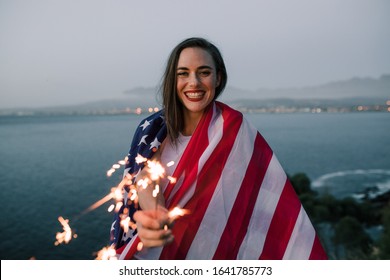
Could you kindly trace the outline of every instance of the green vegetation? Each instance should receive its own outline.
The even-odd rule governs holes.
[[[311,183],[309,178],[303,173],[298,173],[289,178],[315,228],[330,259],[390,259],[390,206],[389,193],[370,199],[368,196],[360,202],[351,197],[339,199],[328,193],[320,195],[311,189]],[[370,229],[380,229],[378,234],[372,234]]]

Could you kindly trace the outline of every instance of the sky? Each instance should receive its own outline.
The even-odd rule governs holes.
[[[137,87],[158,87],[168,56],[173,47],[186,38],[196,36],[203,37],[214,43],[222,52],[228,72],[228,86],[251,90],[262,88],[278,88],[312,86],[355,77],[379,78],[382,74],[390,74],[390,1],[384,0],[206,0],[189,1],[181,0],[146,0],[142,1],[122,0],[37,0],[33,1],[19,0],[0,0],[0,108],[59,106],[77,104],[97,100],[124,97],[124,92]]]

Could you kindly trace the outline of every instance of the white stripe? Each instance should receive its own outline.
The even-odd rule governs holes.
[[[156,247],[152,248],[144,248],[140,251],[138,251],[134,254],[134,258],[141,260],[145,260],[147,259],[149,260],[158,259],[160,255],[163,248],[164,247]],[[117,256],[119,260],[124,260],[129,251],[133,245],[134,241],[135,241],[138,234],[135,234],[126,246],[125,248],[119,256]]]
[[[125,248],[122,252],[118,258],[120,260],[124,260],[127,254],[131,247],[131,246],[134,242],[137,236],[137,234],[132,237],[132,239],[128,242],[130,243],[127,243]]]
[[[124,169],[122,178],[124,178],[128,173],[131,168],[130,167],[125,169]]]
[[[134,255],[135,258],[139,260],[155,260],[159,259],[160,256],[163,249],[163,247],[154,247],[150,248],[144,248],[140,251],[136,252]]]
[[[176,178],[177,181],[176,182],[173,187],[172,191],[169,198],[167,200],[165,204],[165,205],[169,205],[172,199],[176,193],[180,188],[183,182],[185,176],[184,175],[184,174],[185,173],[181,174],[180,178]],[[163,191],[165,192],[167,186],[166,184]]]
[[[187,259],[211,259],[214,255],[222,235],[225,229],[226,223],[230,214],[245,175],[244,169],[246,170],[253,154],[254,143],[257,135],[257,131],[248,125],[248,123],[244,120],[239,130],[230,154],[225,165],[219,181],[217,185],[198,231],[194,239],[187,255]]]
[[[241,245],[237,258],[240,259],[258,259],[262,252],[269,227],[282,191],[286,182],[287,177],[275,155],[273,155],[263,180],[249,224],[247,233]]]
[[[198,163],[198,173],[200,172],[214,150],[219,143],[222,138],[223,134],[223,128],[224,122],[220,109],[216,107],[215,103],[214,106],[213,115],[208,128],[208,138],[209,144],[201,156]]]
[[[284,259],[301,260],[305,260],[309,259],[312,249],[316,234],[314,228],[305,211],[302,205],[295,225],[283,258]]]

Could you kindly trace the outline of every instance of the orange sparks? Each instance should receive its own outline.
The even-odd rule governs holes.
[[[135,159],[136,163],[139,164],[147,161],[148,159],[144,157],[139,154],[138,154],[136,158]]]
[[[173,221],[173,220],[177,219],[177,218],[185,215],[190,213],[190,211],[188,210],[177,207],[173,208],[170,212],[169,210],[168,215],[169,219]]]
[[[146,189],[148,186],[150,182],[148,178],[144,178],[146,179],[140,179],[137,183],[137,185],[143,188],[144,189]]]
[[[120,188],[114,188],[111,193],[113,197],[117,200],[121,200],[122,198],[122,189]]]
[[[72,231],[69,225],[69,221],[68,219],[64,219],[61,215],[59,218],[58,216],[58,221],[60,222],[63,227],[64,232],[57,232],[56,237],[55,247],[56,246],[58,246],[60,244],[65,243],[65,244],[69,243],[72,238]],[[78,237],[76,236],[78,235],[73,235],[74,238]]]
[[[128,160],[128,159],[127,155],[123,160],[118,161],[118,163],[112,165],[111,169],[108,170],[106,174],[107,174],[107,177],[111,177],[114,172],[122,166],[120,165],[125,165]]]
[[[108,212],[112,212],[114,210],[115,206],[114,204],[111,204],[107,210]]]
[[[116,251],[113,246],[103,247],[100,251],[97,252],[97,257],[94,259],[99,260],[117,260]]]
[[[150,175],[137,181],[137,186],[134,185],[133,181],[134,179],[132,175],[128,173],[124,175],[122,180],[117,186],[112,188],[110,193],[93,204],[81,213],[82,215],[96,209],[113,198],[115,202],[108,207],[108,212],[114,211],[119,212],[119,210],[123,205],[123,194],[126,186],[128,193],[128,197],[132,203],[138,203],[138,196],[137,187],[142,187],[145,189],[149,186],[154,185],[152,195],[155,199],[160,192],[159,180],[165,176],[165,170],[161,164],[157,161],[152,161],[138,154],[135,160],[138,164],[147,163],[146,170]],[[63,232],[57,232],[55,246],[63,243],[68,244],[72,238],[76,238],[77,234],[72,234],[72,230],[69,225],[69,220],[59,216],[58,220],[61,224],[63,228]],[[97,254],[96,260],[102,260],[117,259],[117,255],[114,247],[110,246],[101,249]],[[124,209],[121,219],[120,225],[125,232],[136,229],[136,224],[131,221],[127,209]],[[189,213],[190,211],[176,207],[167,213],[170,221],[172,221]],[[128,162],[128,157],[126,157],[122,160],[120,160],[111,167],[107,172],[107,177],[111,177],[115,172]],[[167,175],[167,179],[172,183],[176,183],[176,178]],[[137,246],[137,250],[141,251],[144,243],[140,242]],[[174,161],[169,161],[166,166],[170,167],[174,165]],[[166,230],[169,226],[164,226]]]
[[[114,194],[112,193],[110,193],[98,201],[93,204],[85,210],[84,211],[82,214],[84,214],[93,210],[94,210],[102,205],[114,197]]]
[[[152,195],[154,198],[157,197],[158,194],[160,189],[158,184],[156,184],[155,188],[152,193]]]
[[[137,191],[135,189],[131,189],[130,192],[131,194],[130,199],[131,201],[135,201],[137,197]]]
[[[112,169],[108,170],[106,174],[107,174],[107,177],[111,177],[112,175],[115,171],[115,169],[114,168],[110,168]]]
[[[113,164],[112,168],[115,169],[119,169],[120,168],[120,164]]]
[[[176,183],[177,180],[175,180],[177,179],[171,176],[167,176],[168,179],[172,184]]]
[[[121,220],[120,224],[126,234],[128,232],[130,223],[130,217],[126,217],[126,218]]]
[[[148,171],[151,175],[151,179],[154,181],[158,180],[161,177],[163,177],[165,170],[159,162],[155,161],[148,161],[148,166],[149,170]]]
[[[143,243],[141,242],[139,242],[137,246],[137,250],[140,251],[141,251],[143,247]]]
[[[115,212],[119,212],[119,211],[123,204],[122,202],[117,202],[115,206]]]

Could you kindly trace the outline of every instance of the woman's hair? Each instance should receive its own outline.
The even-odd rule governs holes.
[[[208,52],[211,56],[215,65],[217,74],[220,78],[220,84],[216,87],[214,100],[221,94],[225,87],[227,82],[227,74],[224,62],[221,54],[217,47],[205,39],[194,37],[185,40],[180,43],[174,48],[169,56],[162,82],[161,87],[164,111],[164,115],[167,127],[167,133],[173,143],[176,143],[176,140],[179,135],[179,132],[183,130],[184,126],[183,106],[180,101],[177,95],[177,68],[179,57],[182,51],[187,48],[198,47]]]

